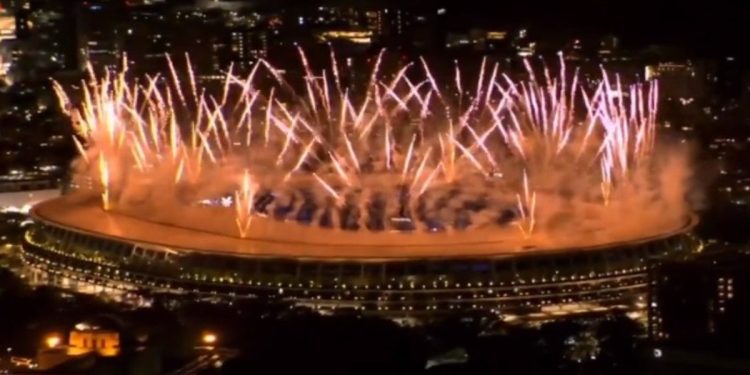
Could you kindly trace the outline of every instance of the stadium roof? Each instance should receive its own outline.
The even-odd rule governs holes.
[[[420,259],[505,257],[524,254],[596,249],[610,246],[650,241],[690,230],[697,221],[694,217],[645,227],[643,231],[622,233],[604,236],[593,233],[564,233],[553,236],[535,235],[525,241],[515,228],[478,228],[469,230],[440,233],[354,232],[314,227],[260,217],[253,219],[251,232],[248,238],[240,238],[236,233],[233,211],[229,209],[196,207],[186,209],[178,215],[171,215],[169,220],[157,210],[148,214],[141,212],[104,211],[96,197],[73,194],[39,203],[31,210],[34,220],[82,233],[141,245],[147,248],[192,252],[226,254],[239,256],[285,258],[336,261],[374,261]]]

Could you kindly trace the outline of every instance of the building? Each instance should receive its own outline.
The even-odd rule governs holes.
[[[220,12],[213,12],[193,7],[180,7],[171,14],[172,19],[170,24],[172,24],[170,52],[174,59],[181,59],[188,54],[195,73],[199,76],[207,76],[216,74],[221,69],[221,63],[218,54],[221,50],[225,50],[226,40],[230,39],[226,33],[222,33],[223,23]]]
[[[325,42],[330,43],[338,54],[349,56],[367,50],[372,42],[372,31],[368,30],[332,30],[330,29],[316,33],[320,42]]]
[[[712,250],[708,249],[700,253],[654,260],[649,267],[649,335],[656,346],[695,350],[715,350],[726,354],[747,355],[750,351],[750,323],[746,320],[750,313],[750,275],[747,271],[750,267],[750,253],[745,250]]]
[[[16,39],[16,23],[15,16],[10,12],[6,10],[2,10],[0,13],[0,43],[4,43],[6,41],[12,41]]]
[[[103,328],[99,326],[85,323],[78,323],[75,328],[69,332],[68,349],[68,354],[72,356],[82,355],[90,353],[95,353],[101,356],[108,357],[119,355],[119,333],[113,330]]]
[[[431,8],[414,10],[410,15],[412,18],[407,31],[409,33],[408,38],[411,39],[411,47],[419,51],[440,51],[445,48],[447,33],[446,9],[442,8],[437,9]]]
[[[256,219],[254,226],[263,225],[269,238],[264,240],[246,239],[188,229],[181,224],[172,226],[108,213],[100,209],[98,200],[84,200],[72,194],[34,206],[32,214],[35,222],[24,237],[22,257],[30,269],[29,280],[72,289],[128,297],[146,291],[182,298],[208,298],[227,301],[244,298],[278,300],[323,311],[335,309],[354,309],[366,314],[397,318],[422,318],[459,311],[484,311],[497,314],[505,319],[549,319],[564,315],[623,308],[637,312],[643,307],[646,284],[646,262],[650,257],[692,251],[691,238],[684,234],[695,222],[688,218],[669,231],[632,240],[575,247],[535,248],[520,252],[502,241],[477,243],[465,236],[437,237],[427,234],[380,233],[372,236],[359,233],[329,232],[325,229]],[[290,245],[283,238],[302,242]],[[215,224],[223,227],[224,221],[216,218]]]
[[[268,43],[266,31],[258,28],[254,29],[238,28],[237,29],[229,30],[230,40],[229,44],[231,52],[229,55],[229,63],[241,71],[246,71],[250,69],[254,63],[263,58],[267,57],[268,51]]]
[[[115,68],[120,64],[122,47],[121,28],[117,26],[122,23],[125,9],[122,2],[99,0],[80,4],[78,17],[80,21],[78,43],[81,65],[85,67],[89,63],[97,72],[107,68]]]
[[[14,15],[9,11],[4,9],[0,11],[0,81],[8,80],[8,75],[13,57],[13,52],[16,47],[16,20]]]
[[[377,41],[382,44],[389,45],[396,45],[409,42],[405,36],[409,30],[412,23],[412,15],[409,10],[398,8],[384,8],[367,13],[368,27],[373,30]]]
[[[421,7],[390,7],[379,9],[372,9],[364,12],[361,24],[373,33],[373,42],[379,45],[419,51],[437,51],[445,49],[448,36],[447,29],[447,12],[445,8]]]
[[[530,38],[529,34],[529,30],[526,28],[519,28],[515,33],[512,38],[511,45],[514,50],[519,57],[527,57],[531,56],[535,54],[537,49],[537,43]],[[577,49],[574,45],[573,50]]]
[[[697,94],[696,85],[700,78],[696,74],[696,68],[691,61],[684,61],[676,62],[668,61],[645,66],[645,77],[647,80],[654,79],[658,79],[660,87],[660,95],[667,100],[678,100],[681,98],[685,100],[692,97]]]
[[[128,59],[130,68],[137,72],[144,73],[162,72],[167,71],[165,56],[170,50],[172,44],[170,36],[171,25],[168,15],[166,6],[160,5],[129,7],[124,22],[121,26],[122,44],[122,52]]]
[[[78,323],[68,334],[67,343],[60,334],[52,333],[45,337],[44,345],[38,352],[37,356],[38,370],[45,370],[55,368],[67,362],[84,356],[93,355],[101,357],[116,357],[120,352],[120,339],[119,334],[116,330],[105,328],[98,325],[87,323]]]
[[[710,101],[712,96],[705,78],[705,65],[688,60],[682,61],[665,61],[645,66],[645,79],[650,80],[658,80],[660,103],[660,115],[663,120],[663,126],[683,133],[683,141],[693,137],[694,131],[699,130],[697,125],[704,119],[711,115],[706,112],[707,105],[706,100]]]
[[[13,73],[16,79],[45,80],[56,73],[68,71],[75,71],[79,69],[79,61],[77,33],[77,3],[73,0],[32,0],[16,11],[16,34],[18,41],[18,48],[14,55],[13,68]]]

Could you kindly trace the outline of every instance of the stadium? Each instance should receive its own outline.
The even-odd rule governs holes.
[[[513,318],[540,318],[616,308],[638,310],[646,287],[646,263],[649,258],[693,249],[691,239],[687,233],[695,223],[693,216],[664,227],[658,232],[610,243],[592,243],[571,248],[516,248],[501,241],[481,241],[464,233],[424,235],[417,241],[404,241],[404,233],[379,233],[376,237],[345,246],[325,233],[325,229],[304,227],[317,233],[318,239],[307,244],[283,239],[303,237],[286,235],[299,224],[274,223],[278,230],[261,239],[242,238],[153,222],[102,210],[98,202],[72,194],[44,202],[32,208],[34,223],[28,230],[23,245],[23,258],[47,283],[79,289],[83,286],[115,294],[139,293],[145,291],[230,300],[241,298],[279,299],[321,310],[348,308],[390,317],[414,317],[433,316],[458,311],[482,310]]]
[[[72,288],[135,295],[158,293],[218,299],[253,298],[279,300],[324,311],[350,309],[395,317],[430,316],[458,311],[483,310],[509,318],[539,318],[615,308],[639,309],[648,258],[691,249],[688,233],[695,223],[689,201],[691,172],[689,148],[657,137],[657,82],[626,83],[603,70],[600,80],[579,83],[577,70],[570,72],[561,56],[555,77],[544,64],[535,69],[528,60],[519,81],[501,72],[499,63],[482,62],[473,91],[463,87],[460,70],[456,69],[454,83],[438,83],[425,60],[404,65],[394,72],[380,71],[383,52],[375,59],[369,81],[347,80],[332,50],[330,66],[316,72],[300,49],[305,75],[295,85],[267,62],[259,61],[247,78],[227,74],[221,90],[200,90],[190,68],[183,79],[171,63],[169,85],[143,84],[128,79],[126,71],[97,78],[93,71],[74,101],[62,87],[56,86],[61,108],[70,116],[80,157],[72,163],[71,194],[39,204],[32,209],[34,223],[25,236],[24,257],[45,281]]]

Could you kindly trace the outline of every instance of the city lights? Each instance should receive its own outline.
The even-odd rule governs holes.
[[[507,373],[678,373],[686,368],[708,373],[749,368],[750,260],[750,55],[747,50],[749,8],[730,2],[709,2],[698,7],[608,2],[595,4],[467,1],[59,0],[0,0],[0,306],[10,319],[0,326],[0,373],[216,373],[473,373],[491,369]]]
[[[60,336],[56,334],[50,334],[52,335],[48,335],[45,339],[45,343],[48,348],[52,349],[57,347],[61,344],[62,340]]]
[[[218,340],[218,338],[216,334],[211,332],[206,332],[202,334],[201,339],[202,343],[208,346],[212,346],[216,344]]]

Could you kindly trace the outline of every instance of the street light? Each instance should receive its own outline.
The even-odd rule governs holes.
[[[61,343],[61,339],[58,335],[54,334],[53,334],[46,337],[45,342],[48,348],[53,349],[51,348],[55,348]]]

